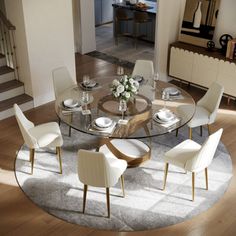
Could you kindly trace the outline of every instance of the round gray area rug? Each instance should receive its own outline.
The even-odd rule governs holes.
[[[165,192],[161,190],[163,185],[164,165],[162,158],[165,152],[187,138],[187,128],[182,128],[177,139],[174,132],[158,137],[153,138],[152,155],[151,160],[136,168],[131,168],[126,170],[124,175],[126,198],[121,198],[122,194],[119,181],[114,187],[110,189],[111,196],[110,200],[111,204],[111,219],[107,218],[106,198],[105,189],[89,187],[87,195],[86,212],[82,215],[83,188],[83,184],[79,181],[77,173],[77,151],[81,148],[94,150],[96,148],[97,142],[96,138],[73,130],[71,138],[67,136],[68,132],[68,126],[63,125],[61,126],[64,139],[64,145],[62,151],[63,171],[62,175],[58,174],[59,166],[54,150],[37,150],[35,158],[34,174],[30,175],[29,151],[27,147],[23,146],[18,153],[15,165],[15,172],[19,185],[27,196],[40,207],[49,213],[69,222],[98,229],[118,231],[134,231],[154,229],[171,225],[184,221],[208,209],[222,197],[228,186],[232,175],[232,166],[231,159],[224,145],[221,142],[218,147],[213,161],[209,168],[209,190],[205,191],[205,177],[204,172],[196,174],[195,202],[191,202],[191,173],[185,174],[183,170],[170,165],[166,188]],[[206,137],[206,130],[201,138],[194,130],[193,139],[199,143],[203,143]]]

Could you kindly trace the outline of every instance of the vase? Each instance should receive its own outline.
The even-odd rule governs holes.
[[[200,1],[199,0],[197,8],[194,14],[193,25],[194,28],[200,28],[202,16],[201,8],[202,2]]]

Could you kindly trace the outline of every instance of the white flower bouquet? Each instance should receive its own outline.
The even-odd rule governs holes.
[[[119,79],[114,79],[111,86],[111,90],[114,97],[120,99],[127,101],[132,97],[137,94],[138,94],[139,87],[139,83],[132,78],[132,77],[125,75],[118,80]]]

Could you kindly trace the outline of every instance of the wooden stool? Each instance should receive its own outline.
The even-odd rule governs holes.
[[[133,18],[128,16],[127,14],[127,10],[126,10],[122,8],[118,8],[116,9],[115,18],[115,38],[116,46],[118,43],[118,37],[123,36],[130,36],[133,34],[129,33],[128,32],[128,22],[133,21]],[[121,30],[121,22],[125,22],[126,24],[126,32],[122,33]]]
[[[134,14],[134,34],[133,36],[134,40],[135,48],[137,48],[137,39],[140,38],[145,37],[148,35],[146,34],[140,34],[140,26],[143,24],[147,24],[153,20],[151,19],[150,19],[147,12],[135,11]]]

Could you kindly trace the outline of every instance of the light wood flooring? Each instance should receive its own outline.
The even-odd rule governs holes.
[[[137,48],[134,47],[132,38],[120,37],[119,36],[118,45],[115,44],[115,41],[113,35],[113,24],[111,23],[112,24],[107,24],[96,27],[96,46],[97,46],[96,50],[104,53],[118,58],[124,60],[135,63],[136,59],[153,60],[154,56],[154,45],[155,44],[146,42],[139,40],[137,46],[138,44]]]
[[[217,129],[223,126],[224,130],[222,141],[228,149],[231,155],[233,161],[234,173],[230,186],[224,196],[212,207],[207,211],[185,222],[175,225],[157,230],[130,233],[122,232],[123,233],[104,231],[100,231],[68,223],[48,214],[39,208],[27,198],[18,186],[15,179],[14,172],[14,165],[16,153],[23,143],[15,118],[9,118],[0,122],[0,128],[1,132],[0,141],[1,148],[0,161],[0,235],[22,235],[26,236],[31,235],[59,235],[102,236],[157,236],[162,235],[169,236],[199,236],[203,235],[210,236],[219,236],[217,235],[231,236],[236,235],[236,161],[236,105],[231,103],[230,107],[226,105],[226,99],[224,99],[215,124],[211,126],[212,131]],[[77,55],[76,58],[78,80],[85,73],[90,73],[91,76],[102,76],[114,74],[116,70],[116,66],[100,60],[86,56]],[[26,112],[26,116],[36,124],[51,121],[58,120],[54,111],[54,104],[53,102]],[[201,90],[191,87],[188,91],[194,98],[199,99],[203,93]]]

